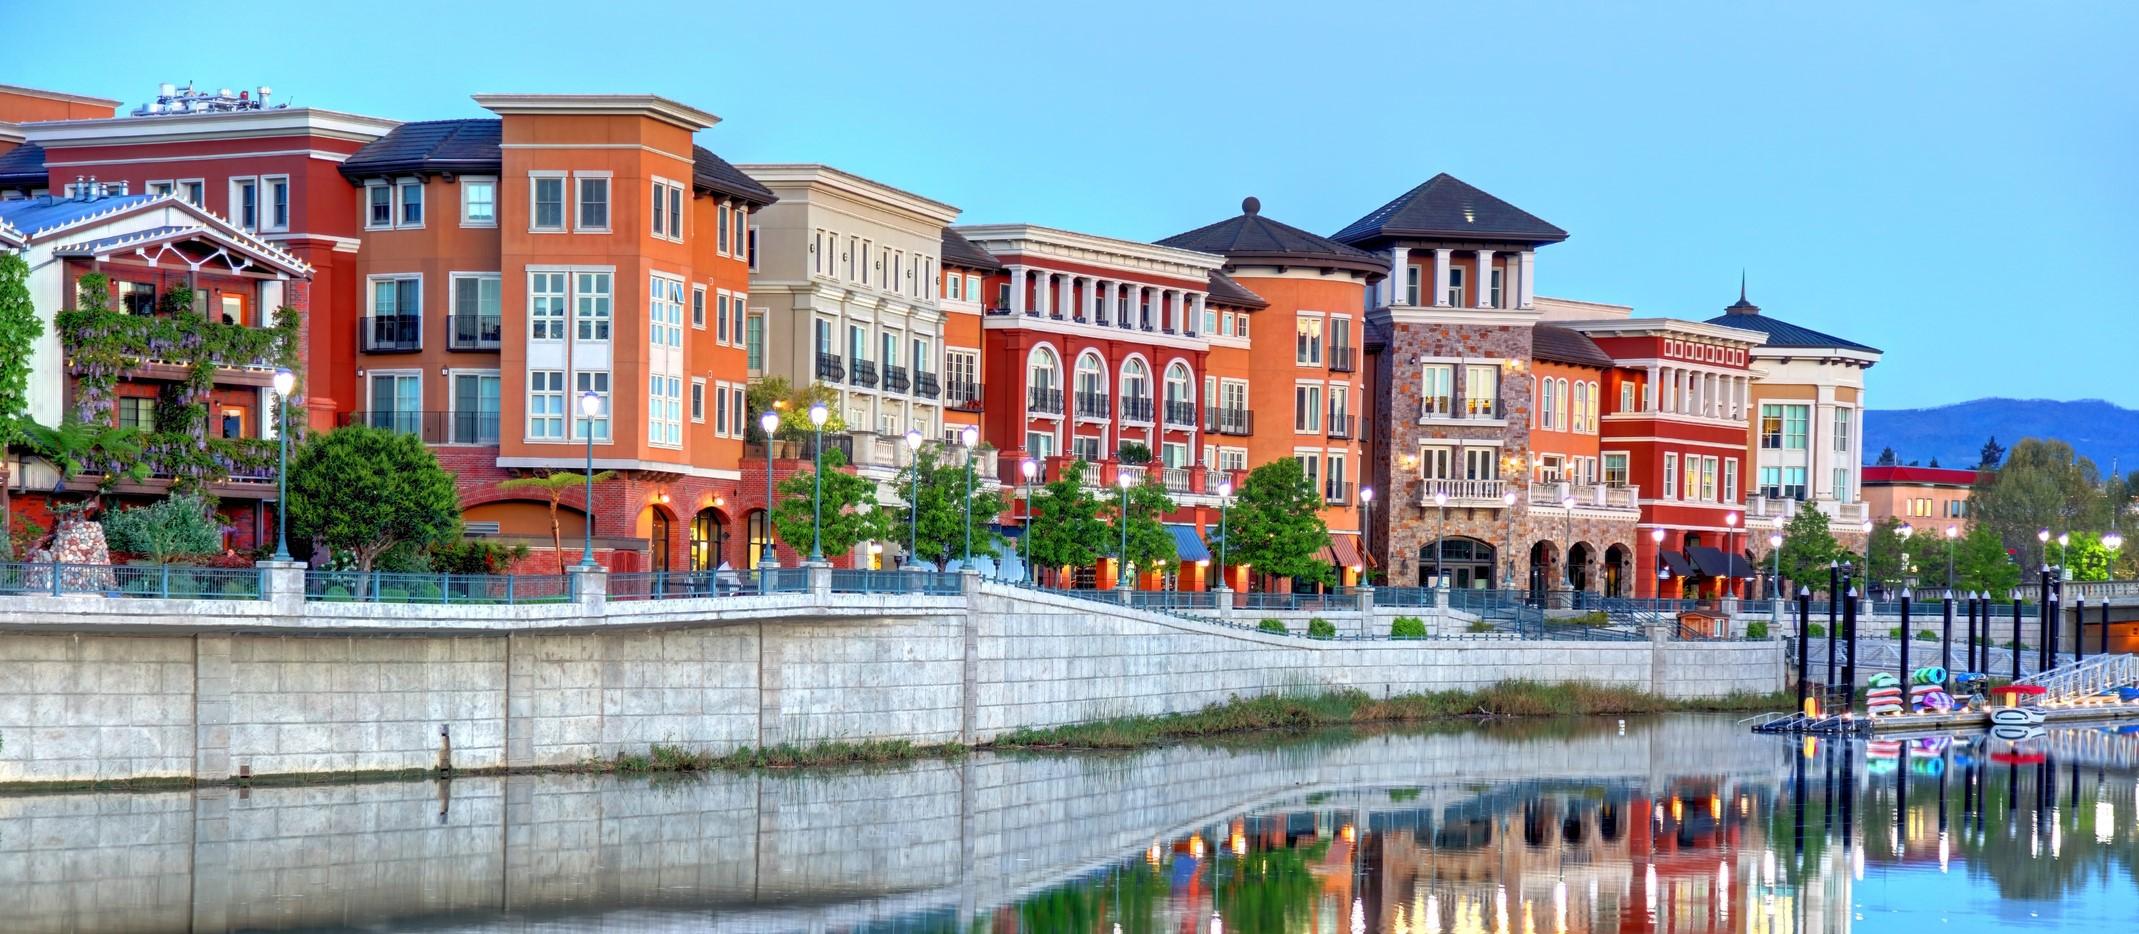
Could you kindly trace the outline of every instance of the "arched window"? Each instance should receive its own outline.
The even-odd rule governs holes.
[[[1552,430],[1556,424],[1556,408],[1554,400],[1555,381],[1548,378],[1540,378],[1538,386],[1538,427],[1543,430]]]
[[[1587,432],[1587,417],[1588,397],[1587,382],[1576,382],[1573,387],[1573,429],[1578,432]]]
[[[1569,381],[1563,378],[1556,381],[1557,385],[1555,396],[1555,402],[1558,412],[1558,420],[1555,426],[1556,430],[1565,431],[1569,429]]]
[[[1043,347],[1033,349],[1029,359],[1028,383],[1032,389],[1058,389],[1061,385],[1059,360],[1051,349]]]
[[[1081,398],[1088,396],[1103,396],[1107,394],[1106,376],[1104,362],[1097,353],[1087,351],[1079,357],[1076,369],[1076,377],[1075,390]]]
[[[1140,358],[1131,358],[1123,364],[1121,382],[1122,411],[1124,419],[1147,422],[1151,420],[1152,384],[1147,365]]]
[[[1185,425],[1194,423],[1194,402],[1195,392],[1193,376],[1185,363],[1174,361],[1166,370],[1165,389],[1166,415],[1169,423]]]
[[[718,510],[709,507],[701,510],[693,517],[690,527],[690,570],[702,571],[715,569],[722,562],[727,538],[726,519]]]

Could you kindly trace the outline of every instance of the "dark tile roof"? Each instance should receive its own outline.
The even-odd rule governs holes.
[[[1568,364],[1609,369],[1615,365],[1615,360],[1585,334],[1553,324],[1539,323],[1533,327],[1533,358]]]
[[[758,206],[768,205],[778,200],[774,193],[705,147],[693,145],[694,168],[693,173],[693,187],[730,196]]]
[[[1259,199],[1250,196],[1242,202],[1243,213],[1235,217],[1157,241],[1160,245],[1226,256],[1231,262],[1318,266],[1350,269],[1374,275],[1387,275],[1388,259],[1261,216]]]
[[[494,174],[502,168],[501,134],[502,122],[496,118],[423,121],[402,124],[384,136],[364,146],[340,165],[341,174],[351,181],[413,173]]]
[[[501,118],[473,118],[405,123],[357,151],[339,167],[344,177],[352,181],[413,173],[494,174],[502,169]],[[693,146],[693,187],[726,195],[759,205],[772,203],[776,198],[771,192],[704,147]]]
[[[0,222],[27,235],[65,227],[96,216],[142,205],[162,197],[143,193],[119,196],[114,195],[88,200],[50,196],[0,201]]]
[[[1209,301],[1215,304],[1238,307],[1259,308],[1268,307],[1269,302],[1248,289],[1235,280],[1221,272],[1213,271],[1209,277],[1208,293]]]
[[[1799,348],[1838,349],[1878,354],[1878,349],[1764,315],[1759,307],[1748,300],[1741,285],[1741,294],[1736,302],[1726,308],[1725,314],[1709,319],[1706,323],[1753,331],[1767,335],[1767,340],[1763,346],[1770,348]]]
[[[25,143],[0,155],[0,187],[46,188],[48,178],[42,146],[32,143]]]
[[[953,229],[946,227],[942,231],[941,244],[941,261],[943,265],[995,272],[1004,268],[1000,261]]]
[[[1332,235],[1333,240],[1355,245],[1391,238],[1432,238],[1474,240],[1502,240],[1541,244],[1566,240],[1566,231],[1446,173],[1441,173]]]

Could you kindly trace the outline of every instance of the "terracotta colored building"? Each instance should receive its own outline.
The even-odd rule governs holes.
[[[496,487],[501,479],[553,469],[583,470],[591,440],[594,468],[617,476],[595,487],[597,559],[619,570],[748,566],[768,524],[759,513],[739,514],[747,374],[745,317],[752,213],[772,200],[771,193],[692,140],[718,118],[686,105],[650,95],[477,95],[499,118],[409,123],[353,154],[340,168],[362,223],[362,313],[353,324],[353,397],[344,420],[419,434],[457,475],[470,531],[536,545],[550,540],[546,504]],[[568,495],[567,550],[576,553],[589,505]]]
[[[1871,520],[1876,523],[1892,517],[1915,526],[1920,532],[1941,531],[1950,525],[1965,534],[1970,522],[1968,502],[1978,472],[1970,469],[1900,466],[1866,466],[1861,468],[1864,500]]]

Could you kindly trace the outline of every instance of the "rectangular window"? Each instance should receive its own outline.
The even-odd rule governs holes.
[[[534,175],[531,179],[531,229],[537,231],[562,232],[565,227],[565,192],[566,178],[560,173]]]
[[[410,372],[384,372],[374,370],[369,377],[368,423],[372,426],[402,433],[418,434],[422,428],[422,399],[420,374]]]
[[[1406,270],[1406,288],[1404,304],[1408,306],[1416,306],[1420,304],[1422,268],[1418,266],[1408,266]]]
[[[1847,453],[1850,449],[1850,440],[1853,409],[1846,407],[1836,407],[1833,412],[1833,438],[1832,451],[1839,453]]]
[[[744,324],[746,295],[740,294],[731,295],[731,305],[729,342],[734,345],[741,345],[745,343]]]
[[[232,179],[230,212],[232,220],[241,228],[248,231],[258,231],[259,225],[258,180],[250,178]]]
[[[609,208],[609,192],[610,178],[604,177],[577,176],[575,180],[577,184],[575,231],[606,232],[610,227]]]
[[[694,284],[692,288],[691,307],[691,324],[694,329],[705,329],[707,322],[707,298],[705,286]]]
[[[530,339],[541,341],[562,341],[566,335],[567,305],[566,274],[562,272],[531,272],[529,281],[530,315]]]
[[[681,280],[656,274],[649,276],[649,293],[648,316],[650,343],[654,349],[682,347],[683,301],[683,286]]]
[[[501,335],[501,277],[497,274],[454,274],[451,278],[452,290],[450,311],[452,343],[469,348],[497,346]]]
[[[205,182],[199,179],[179,181],[177,185],[183,199],[196,206],[204,207],[205,189]]]
[[[123,397],[118,400],[118,427],[139,429],[146,432],[153,432],[155,428],[155,411],[157,399],[150,397]]]
[[[1323,318],[1303,316],[1297,320],[1296,333],[1296,365],[1321,365],[1323,361],[1323,343],[1325,322]]]
[[[679,206],[670,196],[678,190],[678,185],[657,179],[651,182],[650,199],[651,234],[656,238],[681,240]]]
[[[1807,469],[1803,467],[1788,467],[1783,470],[1782,496],[1801,501],[1806,498]]]
[[[1497,418],[1497,403],[1499,367],[1494,365],[1466,365],[1464,369],[1464,415],[1469,418]]]
[[[1781,498],[1781,471],[1779,467],[1760,467],[1758,471],[1758,491],[1760,495],[1770,498]]]
[[[729,329],[731,310],[731,295],[724,290],[717,292],[715,300],[716,318],[715,336],[717,343],[728,343]]]
[[[707,384],[703,378],[692,378],[690,388],[690,418],[693,423],[702,423],[706,422],[705,399]],[[727,432],[726,394],[724,390],[716,392],[716,407],[718,411],[715,427],[715,436],[724,436]]]
[[[1446,305],[1461,307],[1466,305],[1465,296],[1465,287],[1466,281],[1464,268],[1451,266],[1448,270],[1449,279],[1446,294]]]
[[[1783,406],[1783,448],[1789,450],[1806,450],[1810,415],[1810,407],[1802,405]]]
[[[740,257],[750,254],[748,238],[755,231],[747,222],[748,211],[746,207],[739,206],[734,209],[734,217],[733,234],[734,242],[731,252]]]
[[[459,444],[495,444],[499,442],[500,420],[500,377],[494,372],[481,373],[457,373],[453,377],[451,442]]]
[[[1677,453],[1664,453],[1663,458],[1663,498],[1670,499],[1678,499],[1678,473],[1679,459]]]
[[[496,180],[488,178],[463,178],[461,182],[462,206],[462,225],[476,227],[496,225]]]
[[[731,414],[731,436],[742,438],[747,430],[746,414],[746,390],[744,386],[731,384],[727,390],[729,410]]]
[[[610,413],[612,409],[610,395],[610,374],[605,371],[580,371],[575,374],[575,388],[571,405],[574,427],[574,440],[584,440],[591,436],[597,443],[610,441]],[[578,399],[592,392],[596,398],[595,414],[591,419],[582,413]]]
[[[859,362],[867,360],[866,351],[868,347],[866,329],[859,325],[849,325],[848,356],[850,361]]]
[[[1735,458],[1725,459],[1723,466],[1721,496],[1723,502],[1737,502],[1739,498],[1739,461]]]
[[[1772,404],[1761,404],[1760,409],[1759,432],[1761,449],[1780,449],[1782,445],[1783,406]]]
[[[287,231],[290,224],[290,182],[287,176],[271,176],[263,179],[267,192],[267,206],[266,229],[272,231]]]
[[[1454,384],[1454,373],[1452,365],[1442,364],[1425,365],[1422,370],[1420,395],[1422,417],[1449,418],[1453,415]]]
[[[745,343],[748,369],[752,372],[763,372],[765,365],[765,315],[758,311],[754,311],[746,316],[746,338]]]
[[[1489,286],[1488,307],[1497,308],[1503,307],[1503,291],[1504,269],[1493,269],[1490,274]]]
[[[1302,383],[1295,386],[1295,401],[1296,405],[1295,424],[1295,433],[1308,433],[1322,431],[1322,408],[1324,387],[1320,384],[1312,384]]]
[[[1320,459],[1319,452],[1296,452],[1294,456],[1307,480],[1311,486],[1319,487]]]
[[[1623,487],[1629,485],[1630,477],[1628,455],[1624,453],[1608,453],[1602,455],[1603,467],[1603,481],[1607,486]]]
[[[404,227],[421,227],[424,219],[423,185],[420,180],[406,179],[397,183],[399,210],[397,226]]]
[[[1463,479],[1472,480],[1490,480],[1497,479],[1499,449],[1488,447],[1466,447],[1464,451],[1465,474]]]
[[[945,276],[944,291],[944,298],[948,300],[963,300],[962,286],[963,278],[955,274]]]
[[[982,296],[981,276],[975,275],[968,275],[966,279],[965,293],[970,301],[979,302]]]
[[[1618,412],[1631,412],[1635,410],[1634,396],[1635,392],[1635,385],[1630,381],[1622,381],[1620,388],[1620,398]]]
[[[730,226],[730,216],[725,208],[716,208],[716,252],[721,255],[726,255],[730,252],[729,248]],[[657,194],[657,203],[660,199]]]
[[[612,315],[612,278],[610,273],[582,272],[575,275],[575,287],[577,339],[581,341],[606,341],[610,339]]]
[[[670,239],[680,242],[684,239],[684,188],[679,185],[671,185],[667,193],[669,222],[668,235]]]
[[[1718,457],[1702,457],[1701,462],[1701,472],[1699,480],[1698,499],[1704,502],[1718,502]]]

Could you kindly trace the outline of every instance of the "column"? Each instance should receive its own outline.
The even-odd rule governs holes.
[[[1074,317],[1076,310],[1074,289],[1076,276],[1064,274],[1061,279],[1059,292],[1060,304],[1055,310],[1057,317]]]
[[[1430,304],[1436,307],[1449,307],[1447,296],[1450,278],[1450,262],[1452,250],[1445,248],[1435,249],[1433,299]]]
[[[1677,414],[1690,415],[1693,411],[1692,391],[1693,387],[1693,373],[1689,370],[1682,368],[1677,371],[1679,384],[1677,388]]]
[[[1646,381],[1643,388],[1643,396],[1639,403],[1642,410],[1652,412],[1659,411],[1661,395],[1660,368],[1654,364],[1647,368]]]
[[[1192,334],[1202,334],[1203,326],[1206,309],[1207,293],[1197,292],[1192,295],[1191,317],[1186,332]]]
[[[1403,246],[1392,246],[1390,250],[1390,273],[1385,286],[1385,304],[1391,307],[1408,303],[1407,289],[1408,277],[1408,248]]]
[[[1491,288],[1491,275],[1494,251],[1487,249],[1476,250],[1476,271],[1474,293],[1476,297],[1475,306],[1480,308],[1497,307],[1492,301]]]
[[[1010,311],[1014,314],[1023,314],[1026,309],[1026,281],[1027,269],[1022,266],[1011,266],[1010,271]]]
[[[1519,282],[1518,307],[1526,309],[1533,307],[1534,301],[1534,251],[1525,250],[1518,254],[1518,264],[1520,271]]]

